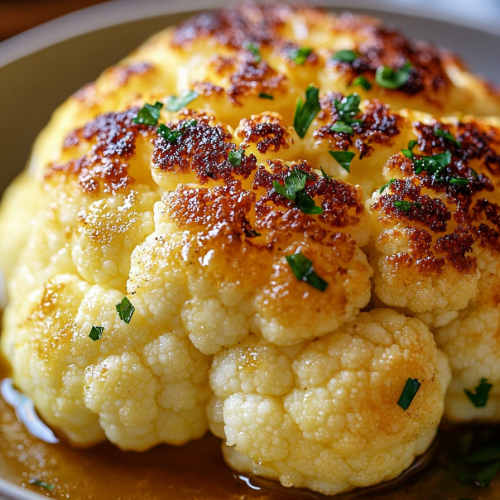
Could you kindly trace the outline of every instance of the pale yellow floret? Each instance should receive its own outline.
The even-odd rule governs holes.
[[[432,335],[424,324],[390,310],[378,309],[368,313],[361,313],[357,319],[324,338],[289,348],[277,347],[251,336],[235,346],[215,356],[210,375],[211,386],[216,396],[209,405],[210,426],[215,434],[225,436],[224,454],[228,463],[239,471],[259,474],[277,479],[285,486],[307,487],[328,495],[385,481],[395,477],[408,467],[416,456],[424,452],[434,437],[444,407],[444,395],[450,380],[449,368],[445,356],[437,350]],[[396,404],[408,378],[417,378],[422,384],[408,410],[404,411]]]

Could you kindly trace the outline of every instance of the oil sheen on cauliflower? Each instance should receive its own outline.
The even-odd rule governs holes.
[[[343,14],[334,16],[306,6],[247,4],[199,16],[158,34],[65,102],[38,138],[27,170],[8,190],[0,208],[0,272],[5,278],[9,304],[3,316],[2,350],[11,365],[16,385],[33,400],[43,419],[74,443],[86,447],[107,438],[124,449],[143,450],[160,443],[180,444],[202,436],[207,427],[206,405],[213,432],[227,438],[226,458],[235,468],[281,479],[283,483],[332,493],[393,478],[430,444],[441,416],[448,373],[445,359],[436,349],[429,328],[448,357],[454,373],[446,411],[455,420],[500,419],[496,406],[500,382],[495,355],[499,321],[498,297],[500,121],[485,115],[500,115],[500,95],[491,85],[472,75],[456,57],[422,41],[415,43],[373,18]],[[485,410],[467,406],[463,388],[474,388],[482,377],[495,384]],[[300,254],[325,284],[323,289],[298,278],[287,258]],[[394,90],[377,83],[376,72],[384,66],[408,70],[407,80]],[[408,412],[396,405],[407,378],[417,378],[423,383]],[[120,319],[115,307],[126,296],[136,310],[129,324]],[[136,119],[145,105],[161,104],[160,116],[145,124]],[[312,98],[304,107],[312,110],[308,126],[296,119],[297,99]],[[353,102],[351,130],[346,129],[341,107]],[[105,328],[99,340],[88,338],[92,327]],[[390,309],[359,313],[378,306]]]
[[[275,346],[251,336],[216,355],[210,373],[211,387],[215,394],[210,406],[211,430],[227,440],[224,446],[225,458],[232,467],[247,473],[254,473],[277,479],[285,486],[307,487],[328,495],[389,480],[399,475],[432,441],[443,411],[443,397],[450,380],[449,368],[445,356],[436,347],[431,333],[423,323],[386,309],[376,309],[369,313],[361,313],[356,320],[345,325],[326,337],[287,348]],[[405,411],[396,403],[408,378],[418,379],[422,384],[409,409]]]

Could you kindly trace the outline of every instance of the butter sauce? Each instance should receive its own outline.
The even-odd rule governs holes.
[[[287,489],[272,481],[233,474],[223,461],[220,449],[220,440],[210,435],[182,447],[160,446],[143,453],[123,452],[107,442],[89,449],[75,449],[63,442],[50,444],[33,437],[18,420],[14,409],[0,398],[0,476],[11,482],[49,497],[74,500],[158,500],[167,498],[171,500],[276,500],[295,497],[316,500],[329,498],[310,491]],[[399,477],[393,483],[354,491],[333,498],[337,500],[349,500],[360,497],[375,500],[457,500],[461,498],[491,500],[500,498],[500,479],[495,479],[489,488],[482,489],[460,482],[456,457],[461,443],[470,433],[470,429],[442,428],[438,442],[434,446],[437,450],[434,458],[432,451],[419,459],[403,476],[415,475],[403,483]],[[36,479],[55,486],[51,491],[29,483]],[[8,377],[8,371],[3,362],[0,366],[0,378]],[[495,434],[500,436],[500,431],[496,427]],[[429,466],[417,474],[428,462]],[[384,492],[390,485],[395,487]]]

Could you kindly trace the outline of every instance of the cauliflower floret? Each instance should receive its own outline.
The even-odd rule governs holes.
[[[89,446],[106,438],[123,449],[145,450],[159,443],[180,444],[202,436],[206,430],[205,404],[209,396],[208,381],[209,359],[194,348],[187,339],[170,332],[163,332],[153,328],[137,310],[128,325],[120,319],[114,306],[124,297],[122,293],[109,287],[93,286],[73,275],[65,274],[50,280],[43,288],[34,290],[23,304],[22,322],[5,328],[2,338],[2,347],[12,363],[15,382],[21,390],[32,398],[40,414],[48,423],[63,432],[71,442],[80,446]],[[93,341],[89,336],[92,326],[104,327],[100,340]]]
[[[250,335],[237,345],[216,354],[210,373],[210,383],[216,397],[211,401],[208,412],[212,431],[225,439],[224,454],[227,462],[237,470],[278,479],[285,486],[305,487],[330,495],[361,486],[367,486],[394,478],[410,465],[415,457],[425,451],[434,438],[443,410],[445,392],[450,380],[450,371],[445,357],[436,347],[431,333],[423,323],[386,309],[377,309],[367,313],[360,313],[357,319],[322,339],[290,347],[278,347]],[[397,403],[408,378],[418,379],[422,385],[406,412]]]

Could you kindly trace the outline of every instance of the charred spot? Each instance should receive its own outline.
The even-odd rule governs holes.
[[[476,221],[483,220],[485,219],[489,222],[494,225],[497,231],[500,231],[500,207],[486,199],[478,199],[475,204],[471,211],[472,219]]]
[[[132,77],[136,75],[143,75],[153,70],[154,66],[150,63],[146,62],[136,62],[126,66],[115,66],[110,70],[116,82],[120,86],[124,86],[130,79]]]
[[[232,135],[219,125],[213,126],[209,124],[207,120],[202,118],[197,121],[195,125],[186,127],[189,123],[189,119],[184,119],[175,124],[168,124],[168,127],[175,131],[182,131],[181,135],[172,143],[168,141],[159,134],[156,140],[153,155],[153,166],[161,170],[181,174],[195,172],[197,178],[201,183],[205,183],[210,179],[229,179],[235,176],[246,178],[256,169],[256,159],[254,155],[244,155],[240,164],[236,166],[232,165],[229,160],[229,153],[236,150],[236,145],[230,142]]]
[[[179,48],[186,49],[195,41],[204,38],[213,38],[218,44],[241,50],[249,42],[259,45],[270,45],[279,38],[279,33],[292,9],[292,7],[284,5],[268,5],[244,4],[218,11],[205,13],[194,17],[181,24],[175,31],[172,40],[172,45]]]
[[[293,143],[293,139],[290,138],[283,121],[280,117],[273,114],[263,114],[242,120],[238,134],[243,140],[241,147],[245,148],[252,144],[256,144],[257,150],[261,153],[265,154],[269,151],[276,152],[282,149],[286,149],[290,147],[290,143]]]
[[[487,248],[491,251],[495,253],[500,253],[500,233],[495,229],[481,222],[477,227],[472,226],[468,228],[474,235],[475,239],[479,242],[480,246]]]
[[[203,81],[199,82],[193,82],[193,88],[199,95],[203,96],[208,97],[216,95],[220,95],[224,92],[223,88],[208,81]]]
[[[332,140],[336,148],[342,150],[346,150],[354,144],[360,153],[360,159],[369,156],[373,150],[371,144],[384,145],[388,145],[392,143],[394,137],[399,135],[401,119],[399,115],[390,112],[389,106],[377,100],[370,101],[363,112],[359,117],[362,123],[355,123],[352,125],[354,134],[350,135],[346,133],[332,131],[331,128],[338,120],[339,116],[335,106],[335,100],[341,101],[344,97],[339,93],[329,93],[320,100],[322,111],[318,118],[329,122],[328,125],[322,127],[314,131],[314,137],[322,139],[328,138]]]
[[[135,108],[122,113],[107,113],[100,116],[83,127],[72,132],[67,136],[64,142],[64,149],[68,149],[84,142],[95,142],[86,156],[71,161],[66,164],[50,166],[46,174],[46,178],[50,178],[57,174],[74,175],[78,177],[79,184],[85,192],[93,193],[101,190],[106,193],[113,193],[126,188],[134,181],[128,174],[129,165],[125,162],[135,154],[135,146],[137,137],[141,134],[147,137],[151,132],[151,127],[132,123],[139,110]]]
[[[280,162],[268,161],[272,166],[272,173],[262,166],[257,170],[253,184],[254,189],[262,188],[266,190],[265,194],[257,201],[256,212],[260,221],[267,221],[263,226],[271,228],[278,217],[294,231],[302,230],[315,232],[317,238],[326,238],[326,233],[320,235],[318,221],[327,228],[338,229],[359,223],[359,217],[365,210],[360,193],[355,187],[342,181],[321,177],[314,173],[309,165],[305,162],[289,167]],[[305,214],[295,207],[294,203],[274,191],[273,182],[284,183],[284,179],[295,169],[300,169],[308,173],[310,177],[306,181],[305,191],[323,208],[323,214],[311,216]],[[273,206],[287,208],[286,214],[273,210]]]
[[[410,178],[403,180],[396,180],[392,183],[390,193],[385,192],[371,208],[378,211],[383,211],[386,216],[393,217],[397,219],[408,221],[418,222],[428,227],[434,232],[442,232],[446,231],[448,222],[451,218],[451,215],[443,201],[437,198],[432,198],[425,194],[421,196],[421,188],[416,178]],[[411,204],[407,211],[398,208],[396,202],[410,202]]]
[[[360,56],[351,63],[339,62],[332,59],[328,64],[336,66],[344,72],[351,72],[353,78],[360,74],[366,73],[374,75],[379,66],[387,66],[398,70],[407,62],[411,63],[412,69],[408,81],[397,90],[410,95],[414,95],[423,91],[428,91],[428,98],[432,100],[432,94],[438,91],[446,89],[450,84],[444,66],[444,61],[441,53],[438,48],[426,42],[414,42],[403,36],[400,32],[389,26],[374,22],[363,17],[350,14],[345,14],[340,16],[338,23],[339,31],[357,32],[357,36],[362,35],[363,40],[356,48]]]
[[[465,255],[472,252],[472,247],[474,243],[474,239],[468,230],[461,226],[457,226],[453,233],[440,237],[434,245],[435,251],[444,255],[447,262],[449,264],[458,271],[464,273],[476,272],[476,261],[475,257]]]

